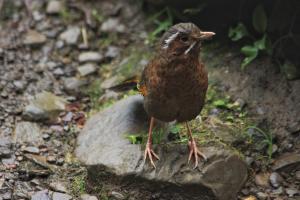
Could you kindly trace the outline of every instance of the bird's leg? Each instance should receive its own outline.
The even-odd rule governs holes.
[[[157,159],[158,161],[159,159],[159,158],[157,154],[155,153],[154,152],[152,148],[152,132],[154,123],[154,119],[155,118],[151,117],[149,130],[148,137],[148,138],[145,151],[144,156],[144,162],[145,162],[148,155],[151,164],[155,169],[156,167],[153,161],[153,157]]]
[[[191,129],[190,128],[188,122],[186,122],[186,126],[188,131],[189,143],[188,142],[190,151],[189,154],[188,163],[189,163],[192,157],[193,156],[195,160],[195,169],[198,165],[198,156],[204,157],[203,158],[206,162],[207,158],[203,153],[198,150],[196,143],[192,135]]]

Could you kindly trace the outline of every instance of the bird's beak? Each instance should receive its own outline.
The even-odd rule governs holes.
[[[206,32],[200,31],[200,33],[199,33],[197,38],[201,40],[204,40],[209,39],[216,34],[213,32]]]

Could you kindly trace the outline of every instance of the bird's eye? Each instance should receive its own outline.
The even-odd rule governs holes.
[[[188,37],[186,36],[181,36],[180,39],[180,41],[185,42],[189,41],[188,40]]]

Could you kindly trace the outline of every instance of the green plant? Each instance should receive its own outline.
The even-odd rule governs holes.
[[[141,144],[143,142],[143,138],[142,135],[131,134],[127,134],[129,135],[126,135],[126,137],[130,142],[132,144]]]
[[[228,36],[233,41],[238,41],[244,38],[249,38],[253,41],[250,44],[246,45],[241,48],[241,53],[244,54],[245,58],[243,60],[241,66],[243,70],[249,63],[250,63],[261,53],[273,54],[272,53],[272,45],[267,33],[267,26],[268,20],[263,5],[259,5],[254,9],[252,17],[252,24],[254,29],[260,36],[260,38],[258,39],[251,35],[244,24],[240,23],[235,27],[229,29]]]
[[[86,175],[82,174],[78,176],[75,176],[71,184],[71,189],[72,193],[76,196],[80,196],[80,195],[85,193],[86,191],[86,183],[85,181]]]
[[[93,17],[100,23],[102,23],[104,20],[105,19],[104,16],[95,9],[93,9],[91,13],[92,14],[92,18]]]
[[[148,36],[148,38],[147,38],[150,43],[153,43],[156,39],[158,35],[165,31],[172,25],[173,21],[173,17],[169,9],[168,8],[164,8],[164,9],[158,12],[152,16],[147,20],[147,23],[153,23],[156,27]]]
[[[271,133],[267,133],[261,129],[255,126],[250,126],[245,129],[247,130],[252,129],[256,131],[262,136],[263,136],[263,139],[260,141],[258,141],[257,145],[266,145],[267,147],[267,152],[266,150],[268,157],[269,161],[272,157],[273,153],[273,135]]]

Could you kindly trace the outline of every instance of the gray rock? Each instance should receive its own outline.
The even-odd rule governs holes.
[[[13,140],[16,142],[25,143],[23,142],[30,143],[37,143],[42,142],[42,133],[38,124],[30,122],[18,122],[16,125],[15,131],[13,136]]]
[[[99,62],[103,59],[103,55],[97,52],[93,52],[91,51],[89,52],[84,52],[80,54],[78,59],[80,63],[81,62]]]
[[[46,12],[49,14],[58,14],[62,11],[63,7],[62,2],[57,0],[53,0],[49,1],[47,5]]]
[[[92,196],[88,194],[83,194],[80,196],[80,200],[97,200],[99,199],[95,196]]]
[[[33,146],[29,146],[22,149],[22,150],[27,153],[35,154],[39,154],[40,152],[39,148]]]
[[[64,98],[56,96],[53,94],[49,92],[43,92],[36,95],[35,99],[31,100],[30,104],[26,106],[24,111],[23,113],[24,117],[35,121],[48,120],[52,120],[56,118],[60,112],[64,110],[65,109],[65,105],[67,101]]]
[[[283,194],[284,190],[282,186],[274,190],[272,190],[272,194],[274,195],[278,195]]]
[[[36,10],[32,12],[33,19],[38,22],[39,21],[41,21],[44,17],[45,16],[38,11]]]
[[[262,192],[258,192],[257,195],[258,199],[261,200],[266,200],[268,198],[268,194]]]
[[[300,191],[294,188],[288,188],[287,187],[286,192],[290,198],[291,197],[292,197],[296,195],[296,194],[300,194]]]
[[[65,31],[60,34],[59,38],[67,43],[67,44],[72,45],[76,44],[80,35],[80,28],[76,26],[72,26],[70,27]]]
[[[53,74],[57,76],[61,76],[64,75],[64,71],[60,68],[56,68],[53,72]]]
[[[79,69],[77,69],[81,77],[82,76],[86,76],[91,74],[95,72],[96,72],[96,68],[94,64],[90,63],[89,63],[82,65],[77,68]]]
[[[125,199],[124,195],[118,192],[114,191],[112,191],[111,194],[111,196],[118,200],[124,200]]]
[[[118,78],[117,76],[113,76],[113,77],[107,79],[102,82],[100,86],[102,89],[106,89],[113,86],[117,83]]]
[[[299,66],[296,65],[289,61],[286,61],[281,67],[282,70],[285,74],[287,78],[287,79],[292,80],[299,79],[300,77],[300,73]]]
[[[71,92],[69,93],[75,92],[75,93],[80,91],[80,87],[81,87],[87,84],[87,81],[79,79],[75,77],[69,77],[71,78],[66,78],[63,80],[64,84],[64,87],[66,91]]]
[[[24,90],[24,89],[26,85],[27,84],[23,81],[17,80],[13,82],[14,85],[17,91],[20,91]]]
[[[283,178],[276,172],[272,172],[274,173],[271,173],[270,178],[269,177],[270,182],[273,187],[278,188],[281,184],[283,182]]]
[[[6,137],[0,136],[0,159],[3,158],[9,158],[11,154],[12,142],[10,138],[8,137]]]
[[[120,49],[117,47],[113,46],[109,46],[105,54],[105,57],[112,58],[113,58],[117,57],[120,53]]]
[[[72,196],[67,194],[57,192],[53,192],[52,195],[52,200],[71,200],[72,198]]]
[[[12,167],[13,165],[14,167],[16,163],[16,159],[15,155],[12,155],[8,158],[2,158],[2,164],[6,165],[10,165]]]
[[[289,171],[289,169],[299,169],[300,167],[300,154],[298,153],[288,153],[286,154],[285,154],[276,159],[272,168],[274,169],[272,170],[284,170]]]
[[[49,186],[50,186],[51,189],[57,192],[67,193],[68,191],[66,187],[66,184],[62,182],[56,181],[52,182],[51,182]]]
[[[299,180],[300,180],[300,171],[297,171],[296,174],[296,179]]]
[[[220,149],[217,147],[206,147],[201,148],[208,158],[208,163],[201,162],[198,168],[194,170],[192,164],[187,164],[188,149],[186,145],[157,145],[155,150],[159,155],[161,160],[156,163],[157,167],[155,171],[148,163],[143,164],[143,151],[140,145],[131,145],[125,135],[129,133],[139,133],[147,132],[148,126],[148,118],[143,108],[143,101],[141,95],[137,95],[126,98],[120,101],[89,119],[77,139],[77,147],[75,151],[78,159],[88,167],[88,177],[92,184],[97,185],[99,180],[106,180],[112,184],[120,185],[124,184],[125,189],[132,190],[136,188],[153,193],[163,193],[166,199],[214,199],[231,200],[235,198],[237,193],[247,178],[247,166],[239,157],[229,150]]]
[[[50,199],[49,195],[48,190],[41,190],[43,191],[39,191],[35,193],[31,196],[31,200],[50,200]]]
[[[100,28],[101,31],[106,32],[118,32],[122,33],[125,32],[125,28],[126,29],[124,25],[120,23],[119,19],[117,18],[110,18],[108,19],[102,23],[101,27]]]
[[[46,37],[42,34],[34,30],[29,30],[26,34],[24,39],[23,42],[26,45],[40,45],[45,43],[46,41]]]

